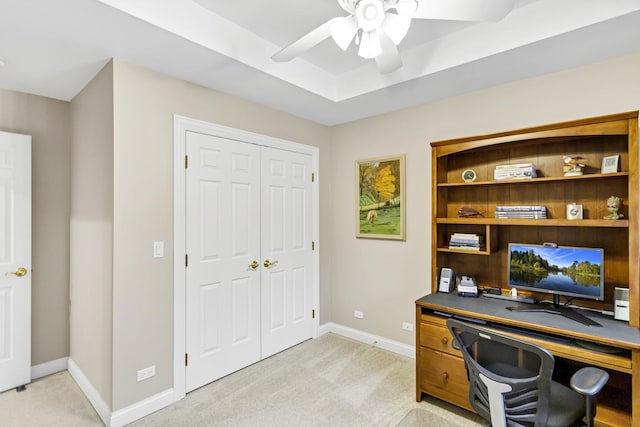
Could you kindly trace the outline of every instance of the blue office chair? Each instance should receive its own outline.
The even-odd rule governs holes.
[[[469,396],[470,404],[479,415],[491,422],[492,427],[521,426],[548,427],[565,427],[579,425],[586,416],[587,426],[592,426],[596,411],[596,396],[609,379],[608,373],[598,368],[588,367],[580,369],[571,379],[571,389],[552,380],[554,365],[554,357],[550,352],[539,346],[503,335],[482,327],[453,319],[447,319],[447,327],[459,345],[464,358],[469,380]]]

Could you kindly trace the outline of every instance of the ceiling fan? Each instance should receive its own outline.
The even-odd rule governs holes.
[[[358,55],[364,58],[374,58],[381,73],[390,73],[401,67],[402,63],[397,47],[408,32],[412,19],[429,19],[467,21],[499,21],[511,11],[515,0],[337,0],[339,5],[350,15],[343,17],[338,17],[331,19],[270,57],[276,62],[288,62],[331,36],[342,50],[346,50],[354,39],[359,48]]]

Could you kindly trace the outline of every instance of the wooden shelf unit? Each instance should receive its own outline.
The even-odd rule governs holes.
[[[432,292],[436,292],[438,275],[441,267],[452,268],[455,273],[474,276],[479,286],[506,288],[506,265],[508,242],[537,244],[552,242],[562,246],[602,247],[605,253],[605,300],[595,307],[611,310],[613,306],[613,291],[615,287],[629,288],[630,301],[630,326],[640,327],[640,299],[638,269],[638,188],[638,115],[637,111],[487,135],[432,142]],[[545,205],[548,219],[495,219],[497,205]],[[537,167],[538,178],[494,181],[493,175],[496,165],[532,163]],[[456,232],[486,235],[487,249],[480,251],[467,251],[448,248],[449,237]],[[582,176],[563,176],[563,155],[580,155],[586,165]],[[620,220],[603,220],[608,213],[606,202],[610,196],[622,197],[624,218]],[[621,156],[621,173],[600,174],[602,158],[617,154]],[[566,205],[572,203],[583,204],[583,220],[566,220]],[[458,218],[458,211],[463,205],[484,213],[482,217]],[[473,169],[477,177],[474,182],[463,182],[462,171]]]

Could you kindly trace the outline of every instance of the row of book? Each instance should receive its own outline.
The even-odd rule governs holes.
[[[521,206],[496,206],[495,218],[502,219],[547,219],[546,207],[538,205],[523,205]]]
[[[532,163],[520,163],[522,164],[503,165],[499,165],[495,167],[494,174],[494,180],[499,181],[509,179],[529,179],[537,177],[537,173],[535,165]]]
[[[484,250],[486,248],[485,241],[485,236],[483,235],[468,233],[453,233],[450,238],[449,245],[449,249],[463,250],[476,251]]]

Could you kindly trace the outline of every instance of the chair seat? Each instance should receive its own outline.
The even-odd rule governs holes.
[[[551,404],[549,416],[547,423],[547,427],[566,427],[574,424],[584,416],[585,412],[585,400],[583,396],[567,387],[555,382],[551,382],[551,395],[550,402]]]

